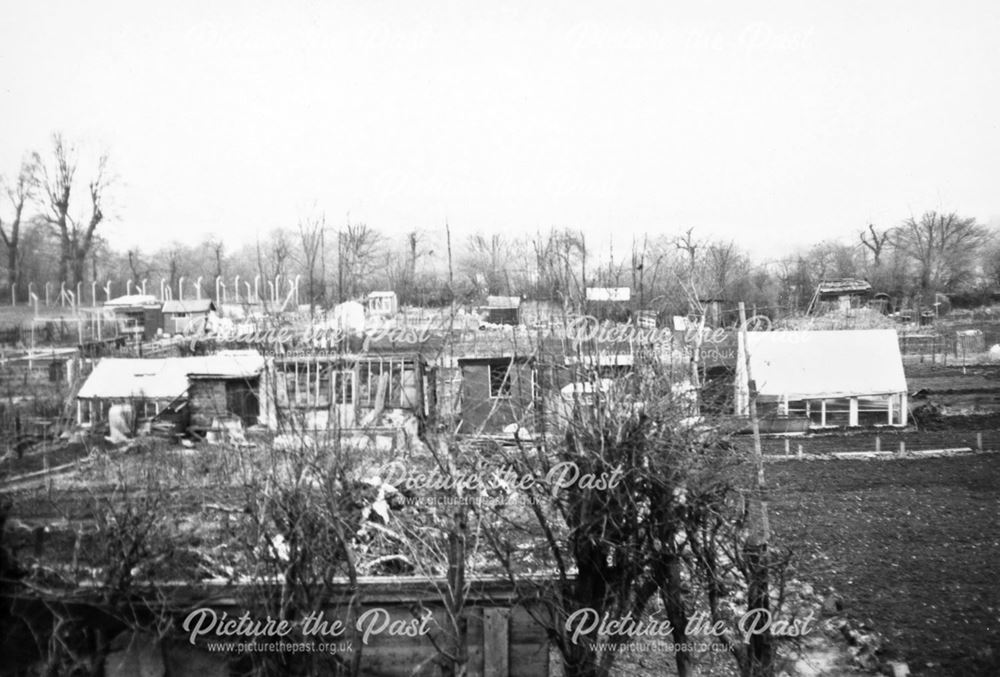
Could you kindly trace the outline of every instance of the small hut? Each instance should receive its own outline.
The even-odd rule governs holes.
[[[132,294],[109,300],[104,304],[104,308],[113,312],[120,334],[145,340],[152,340],[163,327],[163,316],[160,302],[153,295]]]
[[[171,334],[182,334],[186,332],[191,324],[203,326],[210,314],[216,312],[216,307],[212,299],[192,299],[188,300],[167,300],[162,307],[164,332]]]
[[[520,324],[521,319],[520,315],[521,299],[519,296],[488,296],[485,311],[487,323],[494,324],[511,325],[515,326]]]

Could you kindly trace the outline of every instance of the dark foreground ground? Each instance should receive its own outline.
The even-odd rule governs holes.
[[[768,483],[772,490],[771,517],[775,538],[797,550],[797,576],[821,586],[833,587],[844,599],[846,615],[871,626],[888,638],[886,657],[906,661],[915,676],[1000,675],[1000,452],[973,456],[883,461],[783,461],[767,465]]]
[[[784,460],[768,463],[766,470],[771,499],[770,514],[776,544],[791,547],[796,554],[794,576],[821,590],[830,586],[844,599],[844,614],[884,635],[888,641],[883,659],[904,660],[915,676],[1000,676],[1000,452],[975,455],[876,461],[856,460]],[[84,488],[58,493],[58,511],[43,488],[17,493],[15,515],[26,522],[49,521],[86,503]],[[653,674],[632,668],[631,675],[663,674],[664,658],[658,657]],[[214,491],[213,501],[227,501]]]

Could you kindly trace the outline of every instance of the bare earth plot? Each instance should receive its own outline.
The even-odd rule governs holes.
[[[846,615],[881,632],[888,639],[887,657],[906,661],[915,676],[1000,675],[1000,453],[970,456],[886,461],[832,461],[776,462],[766,468],[772,493],[771,514],[775,538],[798,551],[796,575],[817,585],[831,587],[844,597]]]

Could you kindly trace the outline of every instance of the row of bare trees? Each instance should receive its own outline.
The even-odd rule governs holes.
[[[988,290],[1000,284],[1000,250],[991,230],[969,217],[934,211],[906,218],[894,227],[868,226],[799,251],[768,260],[755,259],[734,240],[713,239],[688,228],[677,234],[635,237],[624,250],[589,241],[582,232],[559,228],[529,236],[478,233],[456,240],[453,252],[450,229],[413,229],[392,237],[362,222],[331,223],[318,211],[301,218],[295,226],[276,228],[249,243],[235,244],[210,234],[198,243],[172,243],[154,250],[115,250],[99,232],[107,219],[109,191],[114,186],[106,152],[90,163],[81,163],[78,148],[56,133],[47,154],[29,153],[15,176],[4,179],[0,213],[0,242],[7,295],[27,299],[27,283],[63,282],[72,290],[78,282],[131,279],[137,288],[143,279],[164,279],[174,290],[181,279],[240,277],[244,279],[302,276],[308,303],[317,307],[354,299],[372,290],[394,290],[404,304],[435,305],[485,295],[516,295],[558,301],[568,307],[580,307],[587,286],[631,287],[635,307],[685,312],[678,280],[697,278],[697,287],[711,299],[744,300],[762,309],[793,311],[806,308],[817,283],[831,278],[858,277],[899,299]]]

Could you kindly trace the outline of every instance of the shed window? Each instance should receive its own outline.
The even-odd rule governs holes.
[[[354,373],[351,371],[338,371],[333,373],[333,386],[336,404],[354,404],[354,392],[353,388],[354,380]]]
[[[144,399],[136,402],[134,409],[136,416],[140,419],[148,419],[153,418],[158,415],[159,411],[158,403],[153,400]]]
[[[341,404],[354,404],[354,375],[351,370],[337,370],[334,365],[314,362],[298,362],[284,365],[285,381],[288,400],[291,406],[305,408],[328,408],[332,403]]]
[[[488,365],[490,386],[490,396],[494,398],[509,397],[511,392],[510,363],[505,362],[498,364],[492,364]]]
[[[387,356],[367,359],[360,362],[358,368],[359,405],[366,408],[373,408],[376,403],[381,381],[385,383],[385,393],[384,406],[388,408],[408,408],[413,405],[412,398],[408,393],[416,384],[416,374],[414,362],[403,358]]]

